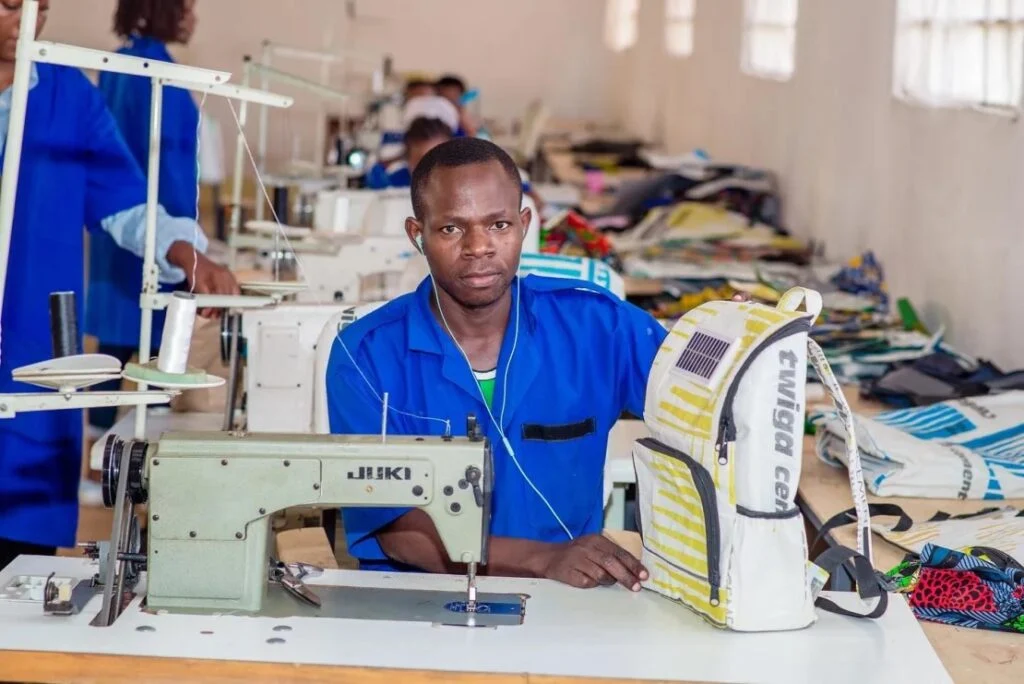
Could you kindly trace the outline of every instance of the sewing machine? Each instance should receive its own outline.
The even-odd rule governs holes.
[[[259,614],[268,590],[268,573],[298,600],[319,606],[318,596],[287,568],[270,562],[270,516],[287,507],[418,507],[431,518],[452,562],[468,565],[467,607],[471,612],[476,602],[475,567],[486,562],[493,472],[490,447],[470,415],[465,437],[413,437],[255,434],[234,432],[166,433],[155,443],[109,437],[105,448],[103,478],[105,504],[116,507],[123,501],[128,516],[133,505],[148,504],[145,556],[138,547],[140,536],[129,533],[111,541],[119,560],[128,562],[124,590],[129,591],[143,560],[146,568],[146,605],[153,610],[214,612],[237,611]],[[114,529],[131,530],[128,518]]]

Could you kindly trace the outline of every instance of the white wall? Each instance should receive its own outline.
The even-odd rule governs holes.
[[[172,50],[181,62],[240,72],[243,53],[258,54],[263,39],[318,50],[331,43],[349,49],[392,54],[398,71],[457,72],[481,89],[485,116],[510,121],[521,114],[530,100],[542,96],[556,116],[602,118],[612,107],[612,91],[607,76],[616,58],[602,46],[604,7],[600,0],[364,0],[357,2],[357,22],[346,22],[344,0],[197,0],[199,26],[190,47]],[[54,0],[44,38],[104,49],[114,49],[118,44],[110,29],[116,0]],[[272,114],[272,157],[290,154],[289,137],[301,133],[304,157],[311,157],[314,134],[310,129],[319,104],[312,97],[296,93],[297,101],[292,111]],[[316,68],[306,63],[281,61],[281,69],[316,77]],[[229,130],[235,130],[230,113],[223,101],[208,104]],[[250,144],[255,142],[255,126],[249,129]],[[301,8],[301,12],[289,13],[288,6]],[[273,89],[292,94],[285,85]],[[226,141],[233,150],[233,138]]]
[[[795,75],[789,83],[760,80],[742,74],[739,67],[743,0],[698,0],[694,56],[682,59],[670,58],[663,50],[663,0],[643,0],[639,46],[621,56],[617,110],[635,132],[664,139],[670,149],[705,148],[716,158],[776,169],[782,180],[787,219],[797,234],[826,240],[830,256],[844,258],[871,247],[884,263],[891,291],[910,297],[930,325],[944,320],[951,340],[966,351],[1012,367],[1024,367],[1024,264],[1022,242],[1024,219],[1024,131],[1019,120],[980,112],[928,109],[898,101],[891,96],[895,4],[893,0],[801,1]],[[663,132],[659,130],[659,97],[664,97]]]

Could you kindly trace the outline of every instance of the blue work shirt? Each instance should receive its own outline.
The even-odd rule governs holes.
[[[120,248],[109,235],[98,233],[91,238],[89,250],[89,276],[84,330],[104,344],[137,347],[141,322],[139,298],[142,285],[142,259]],[[189,91],[178,88],[163,88],[158,201],[171,216],[195,218],[197,194],[197,129],[199,121],[198,109]],[[102,71],[98,86],[132,155],[144,173],[148,166],[150,131],[151,79]],[[167,62],[173,61],[165,45],[156,39],[136,36],[117,53]],[[165,311],[154,311],[152,338],[155,346],[161,340]],[[169,291],[172,286],[164,285],[162,291]]]
[[[624,410],[642,416],[648,372],[667,332],[653,317],[596,285],[582,281],[529,275],[513,282],[511,315],[500,350],[493,403],[495,420],[504,412],[503,430],[524,470],[574,536],[598,533],[603,527],[603,483],[608,433]],[[327,371],[328,412],[332,434],[380,434],[383,392],[389,393],[388,433],[407,435],[442,435],[449,420],[452,435],[465,435],[467,414],[473,413],[491,444],[495,470],[491,535],[551,542],[569,541],[559,523],[517,469],[485,407],[479,387],[464,357],[431,312],[432,286],[429,276],[415,291],[398,298],[345,328],[334,344]],[[342,510],[349,550],[365,570],[405,570],[385,556],[374,534],[409,510],[401,508],[354,508]]]
[[[407,164],[404,160],[386,164],[378,163],[371,167],[365,178],[366,188],[374,190],[381,190],[391,188],[407,188],[411,186],[411,173]]]
[[[0,394],[33,391],[32,387],[12,381],[11,370],[52,357],[48,304],[51,291],[78,292],[79,321],[82,309],[84,226],[99,227],[116,236],[118,243],[141,253],[144,240],[145,179],[127,148],[98,91],[78,69],[38,63],[29,92],[20,171],[17,192],[0,334]],[[82,415],[80,409],[18,414],[14,419],[0,419],[0,538],[49,546],[73,546],[78,514],[78,490],[82,453]],[[191,239],[191,222],[183,222],[167,218],[158,224],[157,253],[162,279],[167,280],[166,249],[173,240]],[[0,95],[0,144],[6,140],[11,88]],[[205,249],[205,238],[200,238],[200,249]]]

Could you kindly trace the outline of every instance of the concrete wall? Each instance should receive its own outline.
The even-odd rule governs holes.
[[[607,76],[616,63],[615,55],[603,48],[604,2],[593,0],[359,0],[355,22],[347,21],[344,0],[299,0],[290,4],[279,0],[197,0],[199,26],[190,46],[172,50],[180,62],[240,72],[243,53],[258,54],[263,39],[289,45],[320,49],[329,44],[360,51],[391,54],[399,71],[457,72],[482,89],[483,115],[509,121],[519,116],[532,98],[543,97],[557,117],[601,117],[613,106],[612,81]],[[110,29],[116,0],[54,0],[43,38],[105,49],[114,49],[118,44]],[[312,157],[317,100],[275,85],[273,89],[297,95],[295,108],[272,114],[271,158],[289,156],[293,139],[298,135],[303,157]],[[306,62],[280,61],[280,68],[316,78],[318,69]],[[230,113],[223,101],[208,104],[228,131],[235,129]],[[287,6],[301,7],[301,12],[288,14]],[[255,127],[251,128],[250,143],[255,143]],[[229,155],[234,140],[228,139]]]
[[[931,109],[899,101],[892,96],[894,0],[801,1],[794,76],[788,83],[756,79],[739,71],[743,0],[698,0],[694,56],[680,59],[667,56],[663,46],[663,0],[643,0],[639,45],[618,58],[616,111],[635,132],[662,139],[673,151],[702,146],[718,159],[743,162],[776,170],[782,179],[786,214],[796,234],[826,240],[830,256],[845,258],[870,247],[886,266],[891,290],[910,297],[930,324],[946,321],[950,339],[965,350],[1013,367],[1024,366],[1024,336],[1022,218],[1024,211],[1024,129],[1014,117],[967,110]]]

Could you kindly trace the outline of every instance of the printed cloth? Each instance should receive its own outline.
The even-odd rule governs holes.
[[[1024,567],[1004,553],[984,547],[969,547],[959,550],[953,550],[929,544],[925,546],[919,558],[906,560],[885,574],[898,592],[908,594],[910,607],[918,619],[971,628],[1024,633]]]

